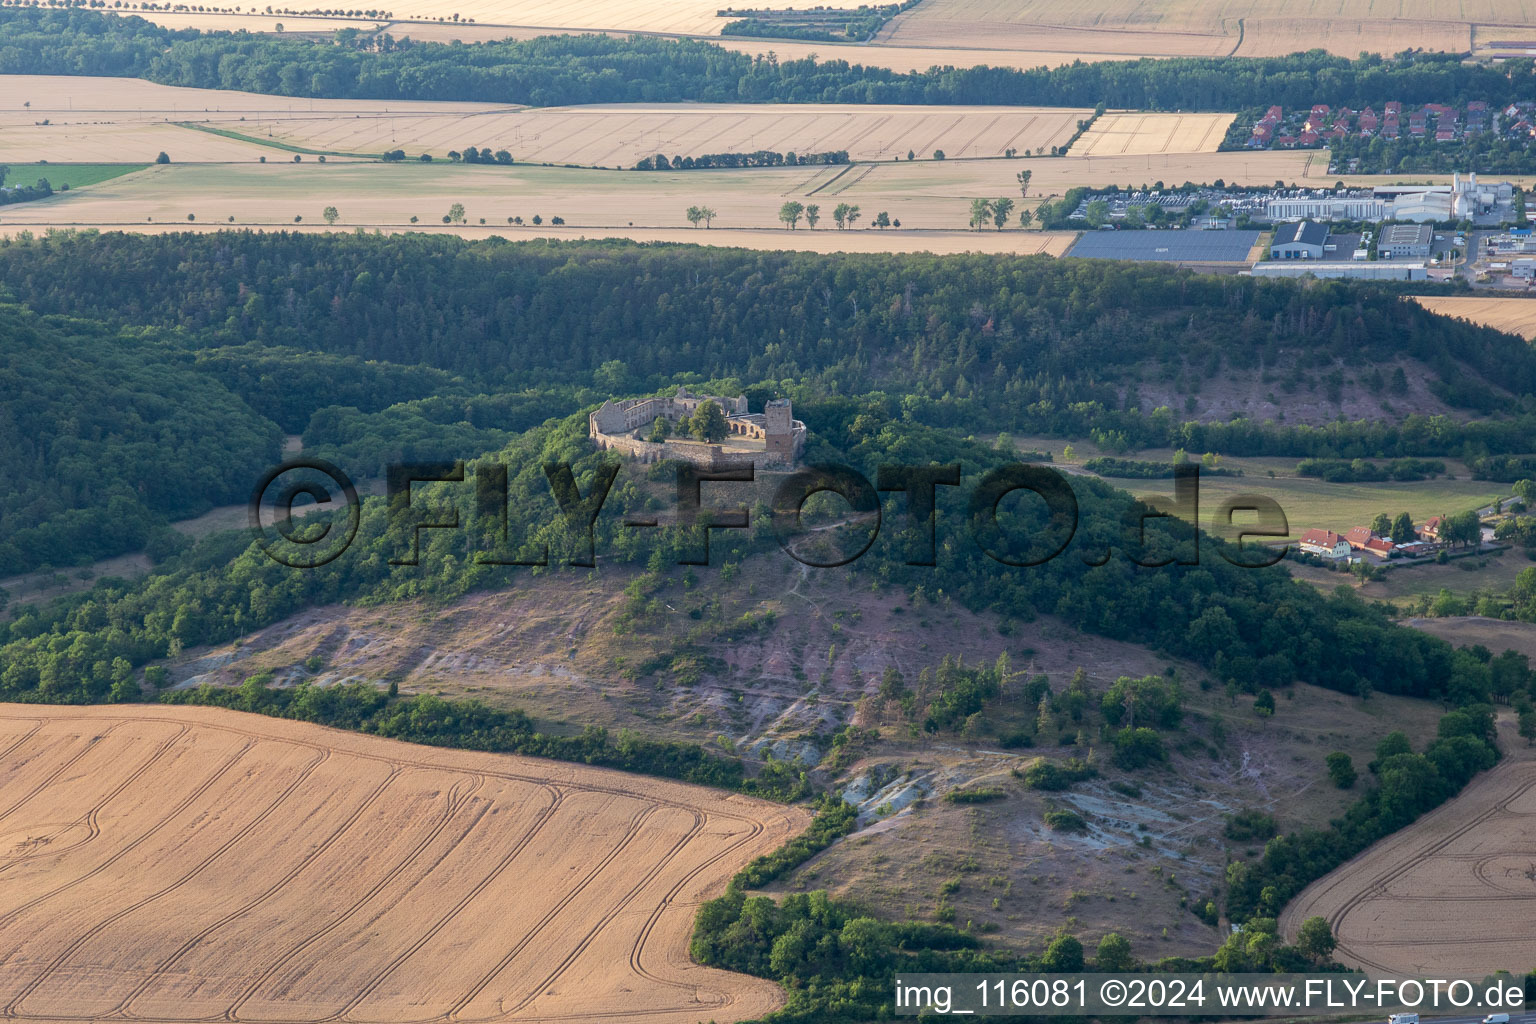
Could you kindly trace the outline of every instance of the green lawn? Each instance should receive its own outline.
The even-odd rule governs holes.
[[[33,164],[9,164],[4,180],[9,185],[31,185],[45,177],[56,191],[66,184],[72,189],[92,185],[143,169],[148,164],[60,163],[37,163]]]
[[[1512,494],[1509,484],[1474,480],[1463,462],[1444,458],[1449,475],[1416,482],[1336,483],[1295,475],[1298,457],[1222,457],[1219,463],[1221,467],[1243,471],[1243,476],[1201,476],[1199,493],[1201,524],[1207,526],[1223,499],[1249,494],[1270,497],[1280,505],[1286,516],[1291,540],[1316,527],[1343,533],[1352,527],[1368,525],[1379,511],[1394,516],[1406,510],[1417,524],[1434,515],[1457,513],[1485,506]],[[1014,434],[1011,439],[1020,451],[1050,451],[1058,463],[1068,470],[1101,453],[1091,442],[1073,441],[1073,461],[1064,460],[1065,440]],[[1107,483],[1140,496],[1171,495],[1172,480],[1151,480],[1104,477]],[[1137,460],[1172,463],[1173,451],[1154,449],[1134,452],[1129,457]]]

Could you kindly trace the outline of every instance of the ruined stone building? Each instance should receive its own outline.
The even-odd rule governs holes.
[[[750,413],[745,395],[732,398],[692,394],[682,385],[674,395],[637,399],[609,400],[589,415],[589,435],[600,449],[618,451],[647,463],[671,459],[687,461],[708,471],[754,464],[759,469],[789,470],[795,467],[805,447],[806,424],[793,418],[791,403],[786,399],[768,400],[762,413]],[[692,415],[704,401],[714,401],[725,415],[730,436],[717,444],[670,436],[664,443],[647,440],[652,423],[662,415],[675,422]]]

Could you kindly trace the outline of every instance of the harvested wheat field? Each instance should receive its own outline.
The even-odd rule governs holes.
[[[1449,7],[1435,0],[1233,0],[1171,0],[1153,5],[1139,0],[1095,0],[1066,6],[1045,0],[927,0],[893,20],[881,34],[880,41],[907,46],[994,46],[1150,56],[1271,56],[1320,47],[1348,57],[1365,50],[1388,54],[1412,47],[1450,51],[1470,49],[1474,24],[1482,38],[1496,25],[1518,26],[1529,20],[1522,0],[1472,0]]]
[[[1465,320],[1521,336],[1529,340],[1536,340],[1536,299],[1513,297],[1491,298],[1469,297],[1415,296],[1413,300],[1435,313]]]
[[[506,149],[519,162],[629,167],[655,152],[681,156],[766,150],[805,153],[846,149],[854,160],[904,159],[909,151],[927,159],[938,149],[950,157],[1002,157],[1007,150],[1047,152],[1067,142],[1090,110],[1066,108],[973,107],[823,104],[606,104],[532,109],[498,104],[413,101],[319,100],[164,86],[135,79],[2,76],[0,88],[0,153],[15,161],[57,160],[66,152],[75,160],[98,160],[127,152],[151,160],[163,149],[178,163],[291,159],[290,148],[314,153],[376,155],[395,148],[442,157],[468,147]]]
[[[307,99],[160,85],[138,79],[29,75],[0,77],[0,157],[9,162],[68,161],[152,162],[163,151],[175,162],[255,162],[261,159],[292,160],[292,154],[254,137],[256,118],[370,118],[429,111],[441,114],[446,107],[463,116],[510,108],[492,104],[437,104],[428,102]],[[195,123],[251,138],[232,137],[188,126]]]
[[[94,115],[112,115],[111,123],[126,123],[197,120],[194,114],[221,113],[238,116],[262,115],[355,114],[419,111],[441,111],[450,107],[466,111],[508,110],[508,105],[484,103],[444,103],[435,101],[334,99],[291,97],[239,91],[194,88],[165,85],[135,78],[49,75],[0,75],[0,124],[30,123],[44,118],[59,121],[75,116],[90,124]]]
[[[717,35],[729,20],[718,16],[721,5],[710,0],[586,0],[580,4],[553,0],[401,0],[388,8],[389,18],[401,20],[403,24],[434,23],[471,32],[482,22],[505,28],[551,32],[611,31],[706,36]],[[335,8],[314,0],[285,3],[279,15],[259,11],[257,5],[231,5],[222,9],[162,11],[122,10],[168,26],[272,32],[280,22],[289,33],[329,31],[339,27],[373,27],[384,22],[360,17],[337,18]],[[472,36],[452,36],[468,41]]]
[[[1293,938],[1305,918],[1317,915],[1328,919],[1339,942],[1335,958],[1349,965],[1389,974],[1412,975],[1421,971],[1446,972],[1446,976],[1479,976],[1498,969],[1523,970],[1536,959],[1536,933],[1526,925],[1536,904],[1536,873],[1530,851],[1530,837],[1536,826],[1536,762],[1505,721],[1500,734],[1506,760],[1468,785],[1460,795],[1311,885],[1288,904],[1280,920],[1282,933]]]
[[[366,225],[365,230],[386,234],[413,233],[450,234],[466,239],[505,238],[513,241],[623,239],[637,242],[702,245],[725,248],[832,253],[906,252],[945,255],[979,253],[1063,256],[1079,236],[1079,232],[1007,231],[855,231],[755,229],[609,228],[449,226],[437,225]],[[61,230],[119,231],[136,234],[160,234],[185,231],[204,232],[230,229],[310,233],[336,230],[321,224],[282,225],[260,224],[100,224],[80,223]],[[0,223],[0,238],[15,237],[36,228]],[[236,526],[246,506],[230,506],[229,521]]]
[[[1098,118],[1091,127],[1069,150],[1069,156],[1095,156],[1211,153],[1216,151],[1235,117],[1231,114],[1108,113]]]
[[[458,14],[460,21],[493,22],[498,24],[552,29],[613,30],[694,35],[716,35],[729,20],[718,16],[721,5],[713,0],[585,0],[579,4],[562,0],[401,0],[390,7],[390,13],[397,17],[416,20],[449,19]],[[291,5],[296,10],[327,10],[325,3],[301,3]]]
[[[516,110],[468,111],[444,103],[438,111],[310,116],[286,114],[235,121],[213,118],[207,124],[319,150],[372,153],[403,147],[410,156],[424,151],[439,156],[470,147],[508,150],[517,161],[627,168],[656,153],[677,156],[764,151],[810,153],[846,149],[854,160],[889,160],[912,152],[927,158],[939,149],[951,157],[998,157],[1010,149],[1047,151],[1070,140],[1078,121],[1091,115],[1089,110],[1052,108],[772,104],[677,104],[593,105]]]
[[[808,820],[802,811],[690,786],[536,759],[440,750],[204,707],[77,708],[0,706],[0,773],[7,802],[0,821],[0,998],[6,1018],[90,1021],[110,1016],[165,1022],[219,1019],[257,1021],[586,1020],[687,1022],[760,1016],[781,1004],[779,991],[767,982],[694,966],[685,953],[695,907],[749,859],[779,845]]]
[[[757,56],[771,52],[782,61],[815,57],[823,61],[840,60],[904,73],[948,66],[966,68],[980,65],[1021,69],[1069,64],[1077,61],[1134,60],[1135,54],[1097,54],[1036,48],[944,47],[918,47],[875,44],[815,42],[705,35],[723,49]],[[256,12],[207,11],[122,11],[168,27],[275,34],[280,23],[289,37],[298,33],[328,33],[344,28],[385,31],[398,39],[408,37],[419,42],[479,42],[532,38],[552,34],[597,32],[605,30],[507,24],[483,20],[471,22],[436,19],[380,21],[362,17],[349,18],[318,15],[272,15]]]
[[[535,167],[359,162],[163,164],[44,200],[12,205],[0,211],[3,225],[25,228],[186,224],[288,225],[317,223],[325,207],[336,207],[341,229],[440,225],[456,204],[464,206],[465,227],[531,231],[545,225],[619,237],[644,237],[643,231],[685,229],[701,242],[723,229],[767,230],[766,246],[776,246],[775,238],[827,233],[884,236],[887,242],[860,242],[859,247],[902,251],[914,247],[900,237],[913,230],[975,235],[976,243],[962,242],[967,250],[1029,244],[1015,217],[1007,232],[967,232],[972,197],[1020,199],[1016,174],[1027,166],[1035,171],[1029,197],[1015,211],[1081,184],[1225,180],[1238,183],[1309,180],[1300,172],[1314,155],[1285,150],[1275,153],[1007,160],[889,162],[840,166],[650,172]],[[786,200],[819,207],[821,220],[814,232],[803,219],[797,231],[784,231],[778,215]],[[858,205],[861,214],[851,231],[838,232],[831,220],[836,205]],[[685,212],[698,204],[716,211],[711,230],[691,230]],[[891,230],[873,230],[880,213],[889,214]],[[983,240],[989,233],[1011,241]]]

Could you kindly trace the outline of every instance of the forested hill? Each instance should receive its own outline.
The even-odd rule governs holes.
[[[62,566],[139,549],[153,540],[152,531],[168,515],[191,516],[218,504],[244,499],[254,479],[279,456],[280,430],[212,377],[194,370],[192,355],[154,338],[109,330],[98,324],[73,319],[48,322],[14,306],[0,305],[0,494],[0,576],[45,565]]]
[[[1316,51],[1279,58],[1142,59],[1031,69],[938,67],[906,74],[834,60],[754,58],[704,41],[588,35],[470,44],[416,43],[347,30],[337,33],[337,44],[228,32],[165,29],[140,19],[82,10],[57,11],[0,8],[0,73],[129,76],[180,86],[244,90],[289,96],[506,102],[539,105],[658,101],[837,103],[994,104],[1228,111],[1276,104],[1306,107],[1320,100],[1359,107],[1391,100],[1461,104],[1477,98],[1499,105],[1536,96],[1531,60],[1509,61],[1497,67],[1461,63],[1458,54],[1419,54],[1351,60]]]
[[[933,423],[1085,435],[1094,430],[1122,432],[1127,446],[1185,442],[1207,451],[1216,437],[1177,438],[1179,415],[1138,409],[1128,397],[1143,380],[1184,381],[1272,373],[1304,381],[1342,366],[1416,358],[1436,377],[1435,389],[1449,405],[1485,413],[1519,413],[1536,390],[1536,354],[1519,338],[1431,314],[1385,287],[1336,282],[1267,281],[1198,275],[1157,265],[1022,257],[879,254],[846,256],[598,242],[472,242],[434,235],[377,236],[296,234],[139,235],[83,233],[0,244],[0,285],[38,311],[184,328],[208,347],[255,343],[439,368],[494,388],[591,384],[612,393],[662,386],[682,373],[797,389],[803,399],[884,392],[905,412]],[[1360,454],[1389,453],[1395,443],[1381,433]],[[295,426],[303,411],[283,414]]]
[[[999,256],[827,255],[597,242],[468,242],[453,237],[227,233],[213,235],[63,233],[0,241],[0,290],[41,315],[12,310],[0,319],[0,383],[22,400],[4,429],[7,486],[0,494],[0,575],[138,550],[172,520],[238,499],[275,455],[279,428],[369,474],[390,462],[479,452],[504,444],[513,433],[619,395],[642,394],[688,382],[748,393],[753,402],[786,395],[819,439],[846,448],[888,420],[988,434],[1003,430],[1092,440],[1115,452],[1145,447],[1330,458],[1525,454],[1536,431],[1536,354],[1519,338],[1434,315],[1383,286],[1207,277],[1156,265]],[[1201,421],[1137,397],[1140,387],[1189,391],[1207,381],[1273,379],[1277,388],[1316,390],[1350,366],[1407,367],[1462,416],[1413,415],[1310,426],[1242,420]],[[1397,400],[1390,373],[1377,373],[1383,403]]]

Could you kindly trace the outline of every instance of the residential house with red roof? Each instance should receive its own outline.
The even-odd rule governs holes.
[[[1314,529],[1306,532],[1301,536],[1299,545],[1302,552],[1327,558],[1340,559],[1348,557],[1350,550],[1350,546],[1344,537],[1330,530]]]

